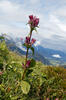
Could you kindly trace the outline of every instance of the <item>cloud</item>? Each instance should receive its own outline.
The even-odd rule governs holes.
[[[35,41],[37,42],[33,45],[36,46],[37,46],[41,44],[40,41]]]
[[[31,4],[33,4],[34,5],[39,3],[41,1],[39,0],[30,0]]]
[[[58,54],[53,54],[55,55],[51,55],[56,58],[60,58],[62,57]]]
[[[66,4],[63,6],[62,6],[55,11],[54,14],[61,17],[66,17]]]
[[[63,40],[61,39],[64,39],[64,37],[59,35],[54,34],[53,36],[52,34],[52,38],[56,40],[57,39],[58,40],[59,39]]]
[[[24,37],[27,31],[28,33],[27,29],[27,25],[26,27],[27,19],[29,18],[27,18],[29,11],[27,10],[26,12],[26,8],[25,10],[23,6],[25,5],[22,6],[19,4],[14,3],[10,1],[6,0],[7,1],[0,1],[0,13],[2,13],[0,17],[0,32],[4,32],[9,33],[9,32],[15,34],[16,34],[17,37],[19,32],[20,34],[18,35],[22,34]]]
[[[50,21],[57,25],[60,29],[61,30],[66,32],[66,24],[64,24],[57,18],[55,17],[57,16],[50,15],[51,18]]]
[[[66,13],[65,8],[66,10],[66,5],[65,7],[66,1],[64,0],[50,0],[50,3],[49,0],[28,0],[30,1],[24,0],[0,0],[0,32],[5,32],[11,35],[13,35],[13,37],[23,37],[21,36],[25,37],[29,32],[28,24],[27,26],[26,24],[28,20],[28,16],[31,14],[33,14],[40,18],[40,23],[39,27],[40,27],[38,30],[38,34],[35,34],[35,32],[33,32],[35,38],[39,41],[40,40],[41,42],[39,43],[43,46],[50,48],[58,49],[63,50],[65,49],[66,50],[65,46],[66,40],[66,23],[65,19]]]
[[[16,3],[11,2],[7,0],[6,1],[0,1],[0,9],[1,9],[2,15],[1,15],[0,19],[4,19],[5,21],[8,21],[11,22],[12,21],[13,22],[13,21],[17,21],[18,22],[18,21],[24,22],[26,20],[26,11],[23,6],[21,7],[21,5],[20,4],[16,4]],[[25,18],[23,17],[24,14]],[[22,8],[22,9],[21,9]],[[4,16],[3,15],[4,15]]]

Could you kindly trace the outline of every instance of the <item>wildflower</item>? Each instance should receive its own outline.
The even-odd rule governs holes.
[[[27,69],[30,65],[31,61],[29,59],[26,64]]]
[[[26,37],[25,43],[28,44],[30,44],[30,37]]]
[[[39,22],[39,18],[36,18],[36,16],[30,15],[29,18],[30,19],[28,23],[32,29],[33,28],[34,28],[38,26]]]
[[[4,74],[2,73],[4,72],[0,72],[0,75]]]
[[[36,40],[32,38],[31,43],[31,45],[35,43]]]
[[[39,23],[39,18],[36,18],[36,15],[33,20],[34,21],[33,25],[34,23],[34,27],[37,27]]]
[[[46,98],[46,100],[51,100],[48,98]]]
[[[26,37],[25,44],[30,45],[30,46],[35,43],[36,40],[33,38],[32,39],[30,42],[30,37]]]
[[[22,65],[22,67],[25,68],[26,67],[27,69],[30,65],[31,61],[29,59],[26,63],[26,64],[25,66],[23,62]]]
[[[33,15],[30,15],[29,18],[31,20],[33,20]]]

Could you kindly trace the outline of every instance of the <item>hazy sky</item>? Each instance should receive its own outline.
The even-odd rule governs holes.
[[[35,15],[40,18],[40,25],[39,23],[40,28],[38,30],[38,34],[36,34],[36,32],[33,33],[35,38],[40,42],[40,44],[44,46],[45,47],[51,48],[59,50],[62,50],[66,52],[66,0],[0,0],[0,33],[4,32],[9,34],[14,37],[24,37],[29,33],[29,29],[28,25],[25,24],[28,22],[28,16],[32,14]]]

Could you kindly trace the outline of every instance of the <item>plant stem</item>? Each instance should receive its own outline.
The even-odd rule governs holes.
[[[24,79],[26,71],[26,69],[25,67],[24,72],[22,77],[22,81]]]
[[[26,56],[25,65],[24,72],[22,77],[22,81],[24,79],[26,71],[26,66],[28,55],[28,47],[27,49]]]
[[[22,81],[24,79],[26,71],[26,66],[28,55],[28,51],[29,49],[27,47],[26,56],[25,65],[24,72],[22,77]],[[30,29],[30,41],[31,39],[32,33],[32,29]]]
[[[28,54],[28,49],[27,47],[26,58],[25,62],[27,62]],[[25,64],[26,66],[26,63]]]

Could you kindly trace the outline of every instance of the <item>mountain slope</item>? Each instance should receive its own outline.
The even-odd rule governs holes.
[[[58,65],[56,64],[62,65],[66,64],[66,53],[62,52],[63,51],[55,50],[51,49],[42,47],[41,45],[36,45],[38,46],[34,46],[35,50],[35,55],[33,56],[32,57],[37,60],[40,61],[45,64],[50,65]],[[24,55],[27,53],[25,51],[27,50],[23,47],[22,46],[21,41],[23,44],[23,41],[22,41],[18,38],[14,40],[12,40],[14,39],[10,37],[9,39],[6,39],[6,43],[10,50],[11,49],[13,51],[15,51],[19,53],[20,55]],[[30,54],[29,52],[29,56],[30,58]],[[12,45],[11,46],[11,44],[12,44]]]
[[[11,50],[16,52],[20,54],[18,55],[26,55],[26,53],[23,49],[23,48],[21,48],[17,45],[16,44],[13,40],[14,39],[8,38],[10,39],[6,39],[6,43],[8,48]],[[35,50],[35,54],[33,55],[32,56],[30,51],[28,57],[33,57],[35,60],[40,61],[44,64],[46,65],[50,65],[50,63],[48,59],[47,59]],[[25,49],[26,48],[24,48],[24,49]]]
[[[35,47],[36,51],[42,55],[42,56],[46,57],[50,60],[55,61],[57,61],[58,64],[61,64],[66,62],[66,53],[62,52],[63,51],[55,50],[51,49],[42,47],[43,46],[37,45],[39,46]]]
[[[22,67],[22,63],[23,63],[25,59],[24,55],[23,57],[18,55],[17,53],[12,52],[9,50],[8,49],[4,41],[1,43],[0,44],[0,100],[41,100],[39,99],[43,100],[47,100],[45,99],[48,98],[51,100],[55,100],[57,98],[60,100],[62,97],[62,100],[66,100],[66,94],[65,96],[66,92],[66,69],[65,69],[61,67],[46,66],[40,62],[36,62],[36,63],[37,64],[32,67],[28,67],[26,72],[24,80],[22,80],[22,76],[24,72],[24,67]],[[30,89],[29,87],[30,85]],[[28,90],[29,88],[29,92]],[[8,58],[5,58],[6,57]]]

